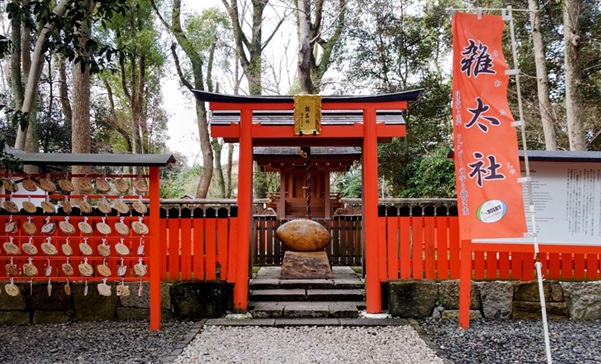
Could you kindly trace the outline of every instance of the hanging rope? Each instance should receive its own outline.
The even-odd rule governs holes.
[[[306,185],[306,218],[311,219],[311,147],[307,147],[302,149],[306,154],[306,174],[307,178]]]

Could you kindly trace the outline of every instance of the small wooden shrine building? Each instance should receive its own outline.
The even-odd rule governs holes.
[[[332,192],[330,184],[331,174],[348,171],[354,162],[360,160],[361,152],[355,147],[315,147],[310,149],[311,157],[307,158],[307,154],[302,148],[288,147],[255,147],[253,151],[253,157],[262,171],[268,173],[280,173],[280,193],[269,193],[267,206],[275,211],[279,219],[285,220],[297,218],[303,218],[307,216],[307,201],[310,202],[310,215],[312,219],[330,219],[337,208],[341,206],[340,195]],[[309,201],[306,197],[309,190],[311,194]],[[309,181],[311,187],[308,189]]]

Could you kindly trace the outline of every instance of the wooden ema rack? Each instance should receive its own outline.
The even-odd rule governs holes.
[[[160,254],[158,229],[160,225],[159,214],[159,176],[157,167],[150,167],[150,173],[142,175],[91,174],[68,176],[74,179],[85,177],[92,179],[102,177],[110,180],[120,178],[128,181],[129,187],[127,191],[122,193],[116,192],[114,185],[106,195],[94,190],[85,195],[75,195],[61,190],[58,183],[56,191],[48,193],[39,188],[32,192],[25,190],[21,184],[16,192],[0,194],[0,200],[25,199],[44,199],[55,206],[55,213],[48,213],[38,206],[36,213],[29,213],[21,209],[15,213],[10,213],[3,205],[0,211],[1,228],[0,233],[0,279],[3,283],[1,289],[7,283],[43,281],[58,282],[78,282],[129,283],[131,294],[139,294],[132,283],[150,282],[150,325],[152,330],[158,330],[160,326]],[[49,177],[54,181],[65,178],[64,174],[48,174],[31,175],[14,173],[10,175],[0,173],[0,178],[9,178],[18,183],[23,179],[38,180]],[[95,206],[105,198],[112,206],[115,201],[120,201],[129,206],[129,212],[123,214],[112,208],[109,214],[103,213]],[[91,212],[83,213],[74,201],[85,198],[93,207]],[[142,178],[146,183],[146,190],[137,195],[131,181]],[[94,273],[86,277],[78,268],[79,264],[86,262],[93,267]],[[10,254],[3,245],[8,242],[13,242],[19,249],[19,254]],[[42,244],[50,243],[56,248],[57,254],[49,255],[42,250]],[[65,213],[60,204],[68,197],[73,206],[71,213]],[[141,199],[144,201],[145,211],[138,212],[131,207],[132,203]],[[73,233],[67,233],[59,227],[62,221],[67,221],[75,228]],[[33,264],[37,269],[37,275],[26,275],[24,270],[25,264]],[[78,227],[79,223],[86,221],[92,227],[92,231],[87,235]],[[120,234],[114,226],[120,222],[129,228],[128,234]],[[36,254],[28,254],[22,246],[29,243],[37,248]],[[70,263],[74,273],[69,277],[62,269],[63,263]],[[116,244],[124,244],[129,250],[128,254],[119,254],[116,249]],[[36,231],[30,234],[22,227],[28,222],[34,223]],[[16,265],[18,270],[17,274],[10,274],[5,267],[10,264]],[[42,232],[42,227],[48,223],[56,225],[52,232]],[[103,255],[97,248],[102,245],[108,245],[111,253]],[[110,275],[105,271],[103,276],[96,268],[100,265],[106,265],[110,270]],[[103,222],[110,227],[110,231],[99,232],[98,225]],[[67,243],[71,246],[72,254],[68,256],[62,246]],[[91,249],[91,253],[79,248],[81,243],[86,243]],[[7,225],[11,222],[16,223],[16,230],[7,231]],[[140,223],[147,227],[146,231],[132,228],[133,223],[139,229]],[[116,294],[116,289],[112,289],[110,294]]]

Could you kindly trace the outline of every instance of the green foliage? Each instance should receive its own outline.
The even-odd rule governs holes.
[[[279,187],[280,178],[279,174],[273,173],[265,173],[261,171],[259,167],[255,163],[253,179],[254,197],[257,198],[266,198],[269,192],[279,192],[280,186]]]
[[[333,179],[333,192],[339,192],[343,197],[350,198],[360,198],[362,195],[362,189],[363,185],[362,178],[362,168],[360,162],[355,162],[348,172],[345,174],[340,173],[335,175]]]
[[[451,47],[450,19],[446,7],[458,5],[452,0],[416,0],[399,2],[390,0],[365,1],[359,0],[357,10],[350,13],[355,14],[352,26],[348,27],[347,50],[339,65],[339,70],[346,75],[339,91],[346,93],[368,92],[379,93],[395,92],[412,89],[424,89],[421,99],[410,106],[405,115],[407,126],[407,136],[403,139],[394,139],[389,143],[379,145],[379,173],[390,183],[389,192],[396,197],[447,197],[452,194],[453,168],[441,168],[450,162],[437,157],[444,150],[448,151],[452,137],[451,114],[451,85],[450,70],[446,65]],[[346,198],[360,190],[361,179],[350,172],[346,177],[347,181],[338,183]],[[432,173],[431,168],[438,168],[437,173]]]
[[[202,171],[202,167],[196,165],[192,167],[187,166],[180,163],[162,169],[160,196],[163,198],[182,198],[185,196],[195,196],[195,190],[197,183]]]
[[[433,150],[432,152],[419,158],[413,158],[403,170],[407,175],[405,185],[398,194],[398,197],[409,198],[452,198],[456,196],[455,189],[454,166],[453,160],[447,157],[449,151],[449,147],[443,145]]]

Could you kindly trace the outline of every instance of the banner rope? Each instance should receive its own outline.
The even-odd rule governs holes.
[[[552,364],[552,358],[550,346],[549,332],[547,319],[545,298],[543,285],[542,268],[542,264],[540,256],[535,215],[535,209],[533,195],[527,148],[527,142],[524,118],[522,98],[520,83],[520,75],[515,35],[513,16],[512,14],[513,10],[511,6],[507,6],[507,12],[503,11],[503,19],[509,22],[513,60],[515,71],[512,75],[515,77],[519,116],[520,120],[515,124],[520,126],[526,177],[520,181],[526,183],[528,198],[528,208],[531,224],[531,235],[533,238],[533,243],[535,258],[535,266],[537,274],[538,287],[544,332],[545,349],[548,364]]]

